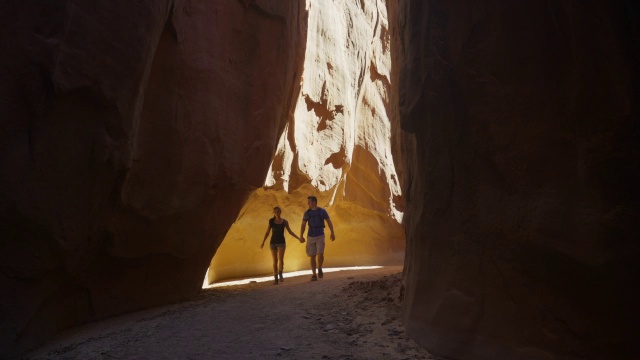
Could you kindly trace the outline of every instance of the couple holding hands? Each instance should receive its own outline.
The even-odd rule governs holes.
[[[307,223],[309,223],[309,227],[308,236],[306,240],[306,252],[310,259],[312,274],[311,281],[315,281],[319,278],[323,277],[322,265],[324,261],[325,235],[324,234],[325,220],[331,232],[330,239],[335,240],[333,225],[326,210],[317,206],[317,198],[314,196],[309,196],[307,202],[309,207],[304,213],[301,227],[300,236],[298,236],[291,231],[288,221],[281,217],[281,209],[277,206],[273,209],[274,216],[269,220],[269,224],[260,248],[263,248],[265,242],[269,234],[273,230],[270,245],[273,260],[274,280],[275,285],[283,281],[283,260],[286,247],[284,235],[285,228],[294,238],[298,239],[301,243],[305,242],[304,234]],[[316,271],[316,256],[317,258],[317,274]]]

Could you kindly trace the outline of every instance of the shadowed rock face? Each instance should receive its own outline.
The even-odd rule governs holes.
[[[112,1],[72,2],[10,1],[0,4],[1,75],[0,90],[0,248],[1,275],[0,357],[31,346],[58,330],[71,325],[158,304],[179,301],[197,293],[210,260],[250,191],[262,184],[278,139],[291,108],[291,95],[299,83],[306,30],[304,6],[297,2],[261,1],[145,1],[116,3]]]
[[[401,58],[399,90],[402,129],[406,131],[404,144],[407,251],[406,262],[406,324],[409,335],[432,352],[458,359],[634,359],[634,334],[637,323],[637,297],[629,291],[638,271],[639,176],[638,65],[638,7],[624,2],[578,2],[496,1],[472,3],[415,0],[400,2],[397,17],[399,32],[395,48]]]

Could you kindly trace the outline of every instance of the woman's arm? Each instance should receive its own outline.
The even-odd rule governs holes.
[[[271,225],[269,224],[266,232],[262,243],[260,247],[262,249],[267,238],[271,230]]]
[[[287,230],[292,236],[300,241],[301,240],[299,236],[298,236],[294,233],[292,231],[289,226],[289,224],[287,220],[284,220],[285,224],[285,227]]]

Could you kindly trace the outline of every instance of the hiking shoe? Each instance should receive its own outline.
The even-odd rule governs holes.
[[[318,276],[319,278],[323,278],[323,273],[322,268],[318,268]]]
[[[317,281],[317,277],[318,276],[314,275],[311,277],[311,281]]]

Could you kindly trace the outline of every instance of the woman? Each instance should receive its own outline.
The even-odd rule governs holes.
[[[284,232],[285,228],[292,236],[300,241],[300,238],[292,232],[286,219],[281,218],[281,209],[277,206],[273,208],[274,217],[269,220],[269,225],[260,248],[262,249],[267,238],[273,228],[273,232],[270,243],[270,248],[273,260],[274,280],[274,285],[278,285],[279,281],[283,281],[283,259],[286,247]],[[278,259],[279,261],[279,268],[278,265]]]

